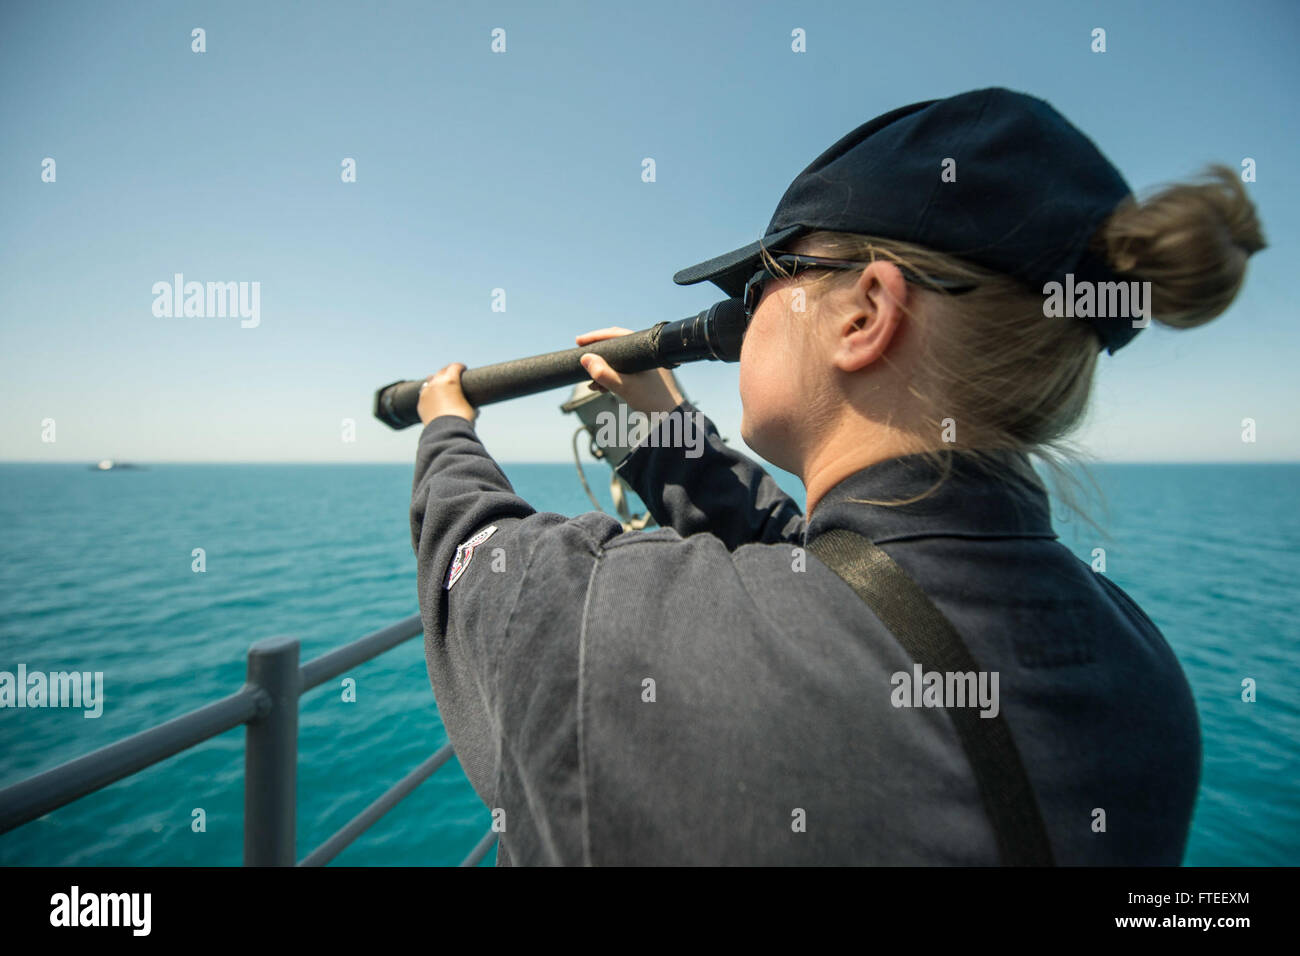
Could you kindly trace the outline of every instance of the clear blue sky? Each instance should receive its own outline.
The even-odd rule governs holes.
[[[1300,324],[1290,279],[1296,274],[1300,3],[1284,2],[1007,3],[1003,2],[309,3],[7,3],[0,15],[0,459],[411,461],[417,428],[395,434],[369,417],[374,388],[394,379],[420,377],[453,360],[472,366],[569,346],[575,333],[612,323],[637,328],[695,313],[721,296],[713,286],[675,287],[674,271],[760,237],[787,183],[832,141],[873,116],[900,105],[995,84],[1045,97],[1097,141],[1137,190],[1193,174],[1209,161],[1258,161],[1255,196],[1271,247],[1254,259],[1246,291],[1226,316],[1185,334],[1152,327],[1116,357],[1105,357],[1084,447],[1108,460],[1300,460]],[[557,411],[567,389],[483,409],[478,432],[501,461],[567,460],[574,419]],[[245,330],[235,318],[155,318],[152,285],[179,272],[189,280],[261,282],[261,325]],[[679,372],[688,394],[739,442],[736,367],[709,362]],[[1240,442],[1242,418],[1258,420],[1257,444]],[[1107,29],[1108,52],[1090,53],[1092,28]],[[339,181],[343,158],[356,158],[357,183]],[[492,28],[506,29],[507,53],[490,52]],[[192,28],[206,29],[207,53],[191,53]],[[807,30],[807,53],[790,52],[793,28]],[[642,158],[655,158],[658,182],[641,182]],[[340,420],[356,418],[356,443],[341,441]],[[494,287],[507,289],[507,312],[490,310]],[[57,442],[41,443],[41,420],[55,419]],[[56,159],[57,182],[41,182],[43,158]]]

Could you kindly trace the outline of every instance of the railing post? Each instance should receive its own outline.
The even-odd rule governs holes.
[[[300,689],[299,642],[292,638],[282,637],[259,641],[248,652],[247,681],[266,695],[270,709],[247,724],[246,739],[244,862],[246,866],[294,865],[296,861],[296,781],[298,714]]]

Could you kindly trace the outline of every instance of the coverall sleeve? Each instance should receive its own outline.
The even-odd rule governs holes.
[[[427,665],[441,717],[467,777],[483,801],[493,807],[501,768],[503,742],[523,723],[556,729],[553,754],[540,743],[528,748],[530,758],[572,763],[571,733],[557,733],[574,722],[576,688],[566,686],[577,674],[576,636],[586,590],[602,543],[624,532],[619,521],[595,511],[572,518],[534,510],[514,489],[480,442],[470,421],[448,414],[431,420],[420,434],[410,509],[411,540],[417,557],[419,595]],[[537,677],[528,687],[502,686],[501,660],[519,649],[506,646],[522,632],[540,642],[529,662]]]
[[[660,427],[661,441],[653,442],[649,435],[618,465],[617,472],[636,491],[660,526],[676,530],[683,537],[706,532],[718,537],[730,551],[749,543],[800,542],[806,522],[799,507],[758,464],[725,444],[712,422],[688,401],[683,401],[673,412],[687,414],[704,427],[704,440],[695,447],[679,442],[671,448],[667,419]]]

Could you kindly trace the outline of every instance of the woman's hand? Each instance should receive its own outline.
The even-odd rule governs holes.
[[[462,363],[452,363],[427,378],[421,388],[418,404],[418,411],[422,424],[426,425],[435,418],[445,415],[456,415],[473,423],[479,411],[467,402],[461,387],[460,377],[466,366]]]
[[[580,362],[591,377],[597,390],[613,392],[634,410],[648,414],[654,412],[669,412],[676,408],[684,399],[676,380],[669,369],[657,369],[636,373],[619,373],[612,369],[601,356],[591,353],[581,357]],[[628,334],[631,330],[619,327],[611,327],[580,334],[576,339],[579,346]]]

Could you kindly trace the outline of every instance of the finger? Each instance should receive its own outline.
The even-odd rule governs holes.
[[[583,345],[628,334],[631,334],[631,330],[620,327],[606,327],[606,328],[590,331],[580,334],[576,338],[577,345]]]
[[[595,383],[609,390],[616,390],[623,385],[622,377],[608,365],[602,357],[593,353],[590,353],[579,358],[581,363]]]
[[[440,385],[459,384],[461,372],[465,369],[464,363],[452,363],[440,369],[434,376],[430,379]]]

